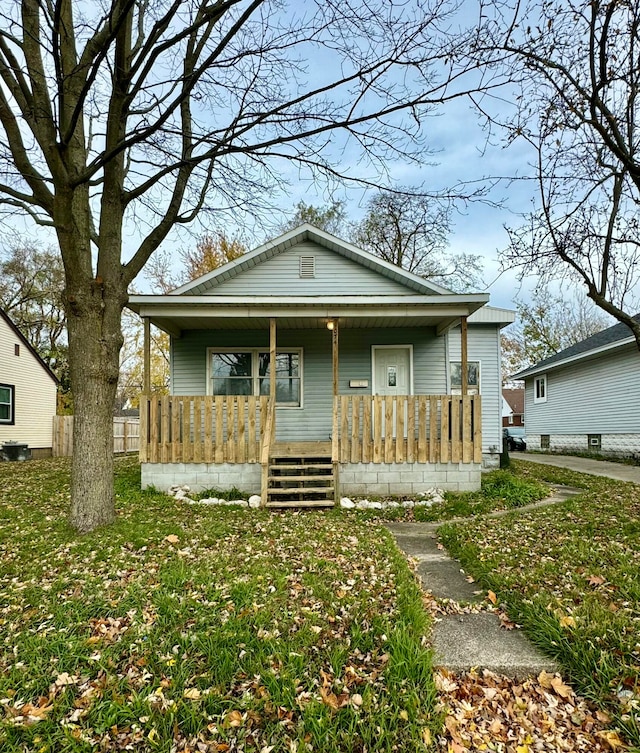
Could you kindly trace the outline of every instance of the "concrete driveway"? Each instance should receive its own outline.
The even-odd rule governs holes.
[[[587,474],[612,478],[616,480],[632,482],[640,484],[640,466],[634,466],[602,460],[597,460],[572,456],[560,455],[530,454],[512,453],[511,458],[519,460],[560,467]]]

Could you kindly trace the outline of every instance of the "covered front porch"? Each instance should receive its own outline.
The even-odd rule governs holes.
[[[468,316],[485,302],[487,296],[434,296],[426,308],[424,296],[410,308],[406,295],[402,301],[353,306],[337,299],[319,309],[317,302],[275,310],[274,301],[263,302],[260,311],[242,306],[212,306],[209,299],[196,309],[171,296],[159,310],[157,297],[138,309],[145,321],[145,391],[141,397],[140,460],[143,465],[143,484],[164,487],[186,482],[195,489],[236,487],[260,495],[264,506],[332,505],[344,494],[412,494],[433,486],[464,490],[478,487],[482,460],[482,410],[480,394],[468,394]],[[150,321],[173,335],[174,375],[182,369],[181,352],[207,353],[207,368],[195,394],[150,395]],[[257,346],[260,368],[250,394],[229,394],[239,379],[216,380],[215,354],[232,350],[232,343]],[[454,395],[447,389],[445,339],[452,327],[459,330],[460,383]],[[393,348],[410,348],[410,372],[404,380],[394,364],[375,379],[376,347],[393,354]],[[292,345],[298,346],[300,374],[282,374],[278,356],[292,351]],[[300,405],[283,405],[281,391],[295,379],[299,379]],[[178,374],[171,385],[179,389]]]

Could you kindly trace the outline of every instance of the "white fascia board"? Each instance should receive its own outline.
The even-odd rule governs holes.
[[[293,306],[283,307],[253,306],[249,305],[229,307],[194,307],[168,306],[161,309],[142,304],[137,312],[143,317],[182,318],[195,317],[212,319],[224,319],[261,317],[266,318],[272,317],[325,318],[330,319],[372,317],[390,317],[394,318],[423,317],[441,318],[455,315],[464,316],[469,312],[467,307],[444,306],[432,307],[404,305],[388,308],[372,305],[362,305],[355,307],[349,307],[337,305],[323,305],[299,307]]]
[[[534,366],[517,373],[508,378],[513,379],[522,380],[538,374],[543,374],[548,372],[582,360],[586,360],[599,355],[623,346],[635,343],[635,338],[632,336],[623,340],[618,340],[612,343],[580,353],[546,365]]]
[[[459,295],[454,294],[433,296],[416,295],[402,296],[291,296],[217,296],[132,295],[127,306],[144,317],[154,314],[188,316],[218,313],[227,314],[234,309],[242,309],[246,310],[260,308],[280,309],[290,316],[292,308],[303,309],[313,313],[325,308],[348,310],[365,308],[372,308],[388,314],[390,310],[410,308],[417,309],[423,314],[433,310],[460,311],[460,315],[467,315],[483,306],[488,300],[488,294]]]

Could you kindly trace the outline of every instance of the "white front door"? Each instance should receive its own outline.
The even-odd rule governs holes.
[[[411,366],[411,350],[410,346],[383,347],[373,346],[373,394],[382,395],[410,395],[412,391]]]
[[[385,347],[373,346],[373,371],[372,390],[374,395],[393,396],[399,395],[404,396],[412,394],[412,362],[410,346]],[[397,407],[394,402],[393,409],[393,437],[396,437],[396,413]],[[406,438],[407,424],[407,406],[404,405],[404,435]],[[385,430],[385,417],[383,411],[381,432],[384,436]]]

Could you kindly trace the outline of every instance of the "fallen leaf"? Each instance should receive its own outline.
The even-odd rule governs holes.
[[[551,685],[557,694],[566,699],[570,698],[574,694],[571,688],[563,682],[562,678],[558,676],[559,677],[554,677],[551,681]]]
[[[174,534],[170,534],[165,537],[165,541],[166,541],[171,544],[177,544],[179,541],[179,537]]]
[[[561,627],[575,627],[576,623],[574,618],[572,616],[564,615],[559,620]]]
[[[597,737],[607,744],[611,750],[623,749],[626,747],[616,731],[608,730],[601,730],[596,733]]]
[[[241,726],[243,722],[243,718],[241,712],[234,710],[229,712],[225,718],[225,725],[232,727],[237,727]]]
[[[552,680],[554,679],[554,675],[552,673],[548,673],[544,670],[538,675],[538,681],[541,686],[546,689],[551,689],[552,685]]]
[[[604,578],[598,575],[591,575],[587,578],[587,582],[591,585],[595,586],[602,585],[606,582]]]
[[[489,590],[487,596],[487,597],[491,603],[495,605],[497,602],[497,597],[495,593],[491,590]]]

